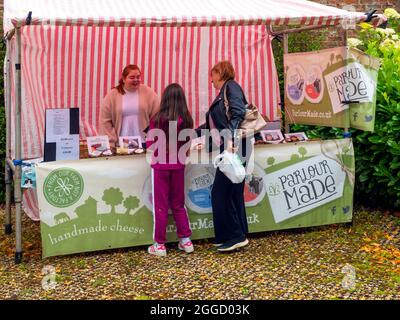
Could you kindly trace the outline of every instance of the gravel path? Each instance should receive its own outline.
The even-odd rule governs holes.
[[[188,255],[178,251],[176,244],[168,245],[168,257],[162,258],[147,255],[145,247],[139,247],[41,259],[40,224],[23,217],[25,262],[19,265],[14,265],[14,234],[6,237],[1,230],[0,239],[0,299],[400,299],[400,218],[387,213],[369,212],[363,208],[357,208],[353,225],[336,225],[288,231],[270,232],[251,236],[249,245],[241,251],[229,254],[219,254],[207,240],[195,241],[195,253]],[[46,290],[42,289],[43,269],[47,265],[55,268],[56,288]],[[3,224],[4,214],[3,209],[0,213],[0,223]]]

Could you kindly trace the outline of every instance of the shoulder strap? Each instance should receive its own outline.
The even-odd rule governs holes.
[[[226,109],[226,113],[228,113],[229,106],[227,96],[227,88],[229,81],[230,81],[232,80],[228,80],[225,85],[224,92],[224,105]]]
[[[228,80],[225,85],[224,92],[224,103],[226,110],[226,112],[228,112],[229,106],[227,96],[227,86],[229,81],[231,81],[232,80]],[[241,90],[245,106],[249,105],[248,104],[248,102],[245,95],[243,90],[239,84],[239,87]]]

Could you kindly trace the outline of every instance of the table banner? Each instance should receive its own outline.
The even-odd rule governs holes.
[[[145,245],[153,242],[153,224],[151,171],[145,155],[136,155],[105,158],[50,162],[39,164],[36,171],[37,179],[37,193],[40,212],[43,257],[123,247]],[[351,139],[311,141],[272,145],[256,145],[254,153],[255,164],[253,172],[246,177],[245,194],[247,216],[250,232],[257,232],[351,222],[352,218],[354,182],[354,153]],[[212,164],[194,164],[196,159],[207,158],[202,150],[191,154],[191,164],[186,165],[185,180],[186,205],[189,214],[193,240],[214,237],[211,201],[211,190],[215,172]],[[176,230],[171,214],[167,231],[167,241],[177,241]]]

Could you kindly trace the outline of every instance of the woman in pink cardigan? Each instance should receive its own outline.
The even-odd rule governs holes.
[[[144,142],[144,130],[148,127],[150,120],[159,110],[159,99],[156,93],[152,89],[145,85],[141,84],[141,71],[137,65],[127,65],[122,72],[122,77],[119,81],[119,84],[106,94],[101,104],[100,119],[100,133],[109,137],[110,145],[113,148],[117,147],[120,136],[141,136]]]

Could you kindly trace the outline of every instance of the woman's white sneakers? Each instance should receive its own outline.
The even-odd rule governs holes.
[[[148,253],[153,254],[151,255],[162,256],[166,256],[167,254],[165,245],[163,244],[154,243],[154,244],[148,247]]]
[[[248,239],[244,239],[243,241],[229,241],[226,243],[218,247],[217,250],[221,252],[225,252],[234,250],[245,246],[249,243]]]
[[[217,248],[218,251],[222,252],[226,252],[235,250],[245,246],[249,243],[248,239],[245,239],[241,241],[236,240],[230,241],[223,244],[214,244]],[[166,256],[167,254],[165,245],[163,244],[154,243],[154,244],[148,247],[148,253],[158,256]],[[187,253],[193,253],[194,249],[193,243],[189,240],[185,242],[179,240],[178,246],[179,250],[181,250]]]
[[[187,253],[192,253],[194,251],[194,247],[191,241],[190,240],[184,243],[181,241],[179,241],[178,248],[181,250],[186,252]]]
[[[219,247],[223,245],[223,243],[213,243],[214,248],[215,247]]]
[[[167,254],[166,248],[164,244],[162,244],[154,243],[154,244],[148,247],[148,253],[153,255],[160,256],[166,256]],[[189,240],[185,242],[179,240],[178,248],[183,251],[187,253],[191,253],[194,251],[194,247],[192,242]]]

